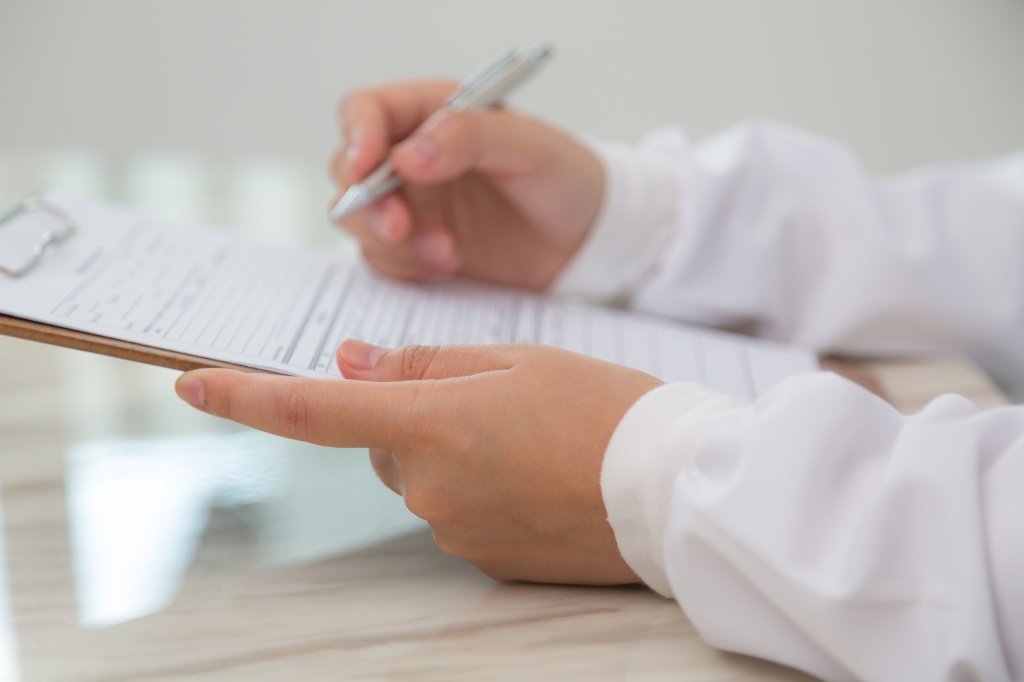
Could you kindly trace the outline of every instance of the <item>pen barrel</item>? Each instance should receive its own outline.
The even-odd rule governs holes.
[[[488,82],[478,83],[458,94],[445,104],[449,109],[480,109],[489,107],[495,104],[503,97],[520,84],[536,70],[538,64],[532,61],[525,61],[512,66],[501,77],[493,79]]]
[[[364,183],[365,193],[360,199],[359,205],[367,205],[388,194],[399,188],[404,183],[404,179],[390,168],[388,173],[371,184],[369,179]]]
[[[375,188],[381,183],[386,182],[389,178],[395,174],[394,166],[390,158],[384,161],[381,165],[372,172],[360,183],[364,188],[371,187]]]

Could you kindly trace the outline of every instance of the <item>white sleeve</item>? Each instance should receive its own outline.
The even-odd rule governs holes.
[[[917,416],[904,417],[879,398],[835,375],[823,373],[788,379],[746,408],[696,385],[665,385],[648,394],[627,413],[610,441],[601,478],[610,520],[624,557],[646,583],[677,599],[703,637],[715,647],[773,660],[830,680],[1020,680],[1024,672],[1024,409],[1017,406],[979,412],[968,400],[954,396],[939,397]]]
[[[823,351],[859,355],[964,351],[1014,391],[1024,388],[1024,152],[986,163],[930,168],[888,181],[868,177],[851,151],[835,141],[775,123],[746,123],[692,147],[680,131],[664,130],[648,137],[637,149],[596,144],[607,170],[606,197],[594,229],[556,283],[556,291],[601,298],[626,297],[638,309],[709,325],[752,328],[758,335],[798,343]]]

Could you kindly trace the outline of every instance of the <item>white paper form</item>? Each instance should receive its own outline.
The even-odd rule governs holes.
[[[79,230],[51,248],[32,271],[19,279],[0,277],[0,313],[150,346],[298,376],[341,377],[335,362],[335,349],[344,339],[352,337],[389,348],[409,344],[453,345],[527,342],[549,344],[642,370],[667,381],[698,381],[714,389],[749,401],[784,377],[818,369],[816,357],[807,350],[685,325],[624,311],[576,305],[552,298],[465,282],[411,286],[376,276],[366,268],[331,255],[297,247],[279,246],[241,237],[236,233],[163,222],[113,205],[54,193],[50,199],[77,218]],[[12,220],[36,222],[41,232],[53,218],[43,212],[26,213]],[[19,229],[34,229],[23,221]]]

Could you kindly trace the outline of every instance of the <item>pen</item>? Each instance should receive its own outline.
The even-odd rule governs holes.
[[[549,44],[541,42],[508,52],[466,78],[445,102],[445,108],[450,110],[477,109],[492,106],[533,73],[552,54]],[[366,177],[364,181],[350,187],[330,212],[330,220],[335,221],[358,211],[401,186],[405,180],[394,172],[393,163],[388,159]]]

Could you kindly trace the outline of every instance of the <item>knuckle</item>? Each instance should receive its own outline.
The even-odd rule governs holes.
[[[462,527],[466,523],[465,510],[451,500],[451,494],[446,494],[445,489],[436,487],[424,482],[413,476],[411,481],[406,481],[402,494],[405,505],[413,514],[427,521],[436,533],[440,528],[449,531]]]
[[[412,345],[403,347],[400,352],[400,368],[401,376],[405,379],[418,380],[425,377],[436,359],[439,348],[435,346]],[[415,394],[419,396],[419,390]]]
[[[299,385],[295,384],[287,389],[282,398],[278,417],[282,432],[290,437],[301,440],[308,440],[313,434],[312,421],[313,410],[308,397],[301,390]]]
[[[466,549],[463,544],[457,541],[449,534],[443,532],[432,526],[433,536],[435,544],[440,550],[446,554],[463,558],[468,560]]]
[[[435,512],[437,508],[436,498],[428,492],[417,486],[407,486],[404,491],[403,496],[404,503],[408,510],[416,516],[429,522],[435,519],[436,515]]]
[[[234,421],[238,421],[238,416],[235,404],[232,398],[232,391],[228,390],[215,390],[208,381],[206,385],[206,393],[207,399],[206,408],[210,413],[223,418]]]

